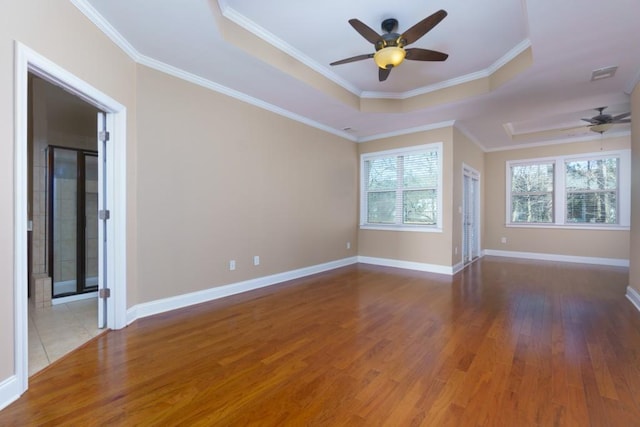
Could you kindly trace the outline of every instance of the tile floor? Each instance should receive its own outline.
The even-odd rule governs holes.
[[[29,341],[29,376],[39,371],[66,354],[104,331],[97,328],[97,303],[96,298],[92,298],[36,309],[29,303],[28,335]]]

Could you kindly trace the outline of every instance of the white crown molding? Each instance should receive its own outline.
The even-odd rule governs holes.
[[[218,1],[223,16],[243,28],[285,53],[301,62],[302,63],[355,95],[360,96],[361,90],[349,82],[330,71],[328,69],[275,35],[240,13],[228,5],[226,1],[220,0]]]
[[[379,92],[371,91],[363,91],[360,96],[362,98],[385,99],[406,99],[459,85],[490,76],[531,46],[530,40],[526,39],[519,43],[504,55],[488,67],[484,69],[462,76],[451,79],[431,85],[400,93]]]
[[[148,67],[183,80],[231,97],[279,115],[335,135],[352,141],[356,141],[356,137],[343,131],[339,131],[335,129],[297,114],[238,91],[170,65],[146,56],[141,55],[139,63]]]
[[[487,68],[486,70],[490,75],[494,73],[514,59],[524,51],[532,46],[530,39],[524,39],[504,55]]]
[[[412,90],[400,93],[365,91],[361,93],[361,98],[382,99],[406,99],[425,94],[470,82],[479,79],[488,77],[490,75],[486,69],[462,76]]]
[[[458,121],[455,121],[454,126],[454,127],[462,133],[477,146],[484,152],[487,152],[487,148],[472,134]]]
[[[640,84],[640,71],[639,69],[635,76],[629,83],[626,88],[625,92],[627,95],[631,95],[637,85]]]
[[[525,50],[531,46],[530,39],[525,39],[511,49],[487,68],[482,70],[431,85],[409,91],[397,93],[369,91],[362,91],[351,83],[330,71],[325,67],[287,43],[231,7],[226,0],[217,0],[223,16],[238,25],[280,50],[296,59],[307,66],[345,89],[361,98],[374,99],[406,99],[487,77],[495,72]]]
[[[109,38],[137,63],[195,84],[228,96],[290,119],[354,142],[358,141],[356,137],[344,131],[340,131],[320,123],[238,91],[170,65],[141,54],[86,0],[71,0],[71,2]],[[222,2],[221,7],[227,4]]]
[[[227,0],[217,0],[220,10],[224,13],[225,10],[230,7],[228,4]]]
[[[485,152],[493,152],[513,150],[528,148],[533,148],[542,146],[564,144],[578,142],[584,142],[598,140],[605,140],[618,137],[631,136],[631,130],[625,130],[623,131],[607,132],[606,136],[595,133],[592,135],[586,135],[578,137],[566,138],[558,138],[540,142],[521,144],[495,148],[487,148]]]
[[[76,7],[99,29],[111,40],[119,47],[132,59],[136,62],[138,62],[141,56],[139,52],[100,14],[87,0],[70,0],[72,4]]]
[[[184,294],[152,301],[136,305],[130,308],[127,312],[127,325],[141,318],[221,298],[269,286],[323,272],[357,263],[357,257],[351,257],[338,260],[290,271],[226,285],[211,288],[200,291]]]
[[[452,127],[456,121],[452,121],[448,121],[430,124],[417,127],[409,128],[391,132],[379,134],[374,135],[366,137],[358,138],[356,142],[365,142],[404,135],[448,127]]]
[[[598,257],[587,257],[566,255],[543,253],[539,253],[512,251],[485,249],[482,255],[537,260],[574,263],[614,266],[621,267],[629,267],[629,259],[602,258]]]
[[[86,0],[70,0],[73,4],[111,40],[125,52],[135,62],[164,73],[231,97],[241,101],[290,119],[354,142],[364,142],[436,129],[453,125],[454,121],[433,124],[392,132],[359,138],[347,132],[336,129],[261,100],[244,93],[141,54]],[[353,93],[363,98],[371,97],[372,92],[360,92],[348,83],[339,81],[335,74],[327,74],[326,69],[254,23],[230,7],[225,0],[218,0],[219,6],[224,16],[239,25],[288,54],[296,58],[306,65]],[[484,70],[434,85],[408,92],[397,94],[379,93],[380,97],[403,99],[471,81],[482,77],[486,77],[531,45],[528,40],[524,40],[492,65]],[[484,151],[489,151],[475,138],[459,126],[458,128]]]

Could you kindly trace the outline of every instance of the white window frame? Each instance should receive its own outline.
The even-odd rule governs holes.
[[[423,145],[361,154],[360,165],[360,228],[374,230],[408,231],[419,232],[442,232],[442,219],[443,215],[442,208],[443,190],[442,186],[443,178],[443,144],[440,142]],[[367,194],[367,181],[365,163],[366,161],[395,156],[401,156],[425,152],[428,151],[438,151],[438,162],[437,195],[436,199],[437,209],[437,219],[435,225],[404,224],[400,223],[388,224],[368,223]],[[400,205],[400,214],[395,217],[402,217],[402,208]]]
[[[554,228],[579,229],[630,230],[631,182],[631,168],[630,149],[601,152],[596,152],[540,158],[506,161],[506,226],[517,228]],[[574,223],[566,221],[566,205],[565,168],[566,162],[577,161],[594,160],[615,157],[619,158],[618,175],[618,224],[586,223]],[[553,213],[554,223],[530,223],[512,222],[511,217],[512,202],[511,193],[511,172],[512,166],[530,165],[540,163],[554,163],[553,202]]]

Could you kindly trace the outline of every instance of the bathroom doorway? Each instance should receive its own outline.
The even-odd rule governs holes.
[[[28,308],[29,374],[33,374],[105,330],[98,328],[98,194],[98,109],[60,87],[33,74],[29,74],[28,160],[30,181],[28,203],[31,226],[29,272],[31,277]]]
[[[32,297],[37,296],[30,287],[38,280],[47,282],[47,276],[36,278],[28,272],[33,263],[36,244],[29,245],[29,236],[43,235],[35,232],[36,220],[47,222],[41,218],[35,218],[31,210],[36,204],[46,206],[46,202],[41,200],[37,203],[30,199],[37,185],[40,192],[42,182],[37,179],[46,180],[46,173],[39,175],[31,174],[36,170],[35,158],[41,158],[42,151],[32,149],[30,141],[38,141],[31,133],[35,129],[29,122],[34,106],[30,102],[29,88],[33,75],[61,88],[100,111],[97,117],[99,142],[98,151],[102,194],[99,200],[100,217],[99,238],[100,243],[98,299],[101,304],[91,304],[92,310],[97,310],[98,316],[92,316],[92,324],[102,328],[119,329],[125,327],[128,321],[127,304],[127,216],[128,175],[127,170],[127,108],[111,97],[20,42],[15,41],[15,99],[14,166],[15,170],[14,191],[14,309],[13,313],[14,333],[14,352],[6,355],[14,360],[14,380],[0,384],[0,395],[5,396],[19,396],[27,390],[32,356],[29,350],[32,336],[29,320]],[[85,300],[61,305],[84,303],[92,300]],[[29,158],[30,151],[34,153],[34,159]],[[39,259],[41,267],[47,263]]]

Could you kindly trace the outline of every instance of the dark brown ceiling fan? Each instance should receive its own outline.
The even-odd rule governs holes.
[[[601,133],[601,134],[608,130],[615,124],[630,123],[631,121],[629,117],[631,113],[629,112],[620,114],[613,116],[609,114],[605,114],[604,111],[607,107],[601,107],[594,109],[600,113],[592,118],[582,118],[581,120],[590,123],[587,125],[591,131]]]
[[[379,81],[385,81],[389,75],[393,67],[397,66],[405,59],[419,61],[443,61],[448,58],[448,54],[432,50],[417,48],[404,48],[408,45],[414,43],[437,25],[447,16],[447,11],[439,10],[416,24],[402,34],[397,34],[398,21],[392,18],[384,20],[381,25],[383,31],[381,35],[357,19],[350,19],[349,22],[354,29],[368,41],[375,46],[376,53],[359,55],[330,63],[333,66],[373,58],[379,68]]]

